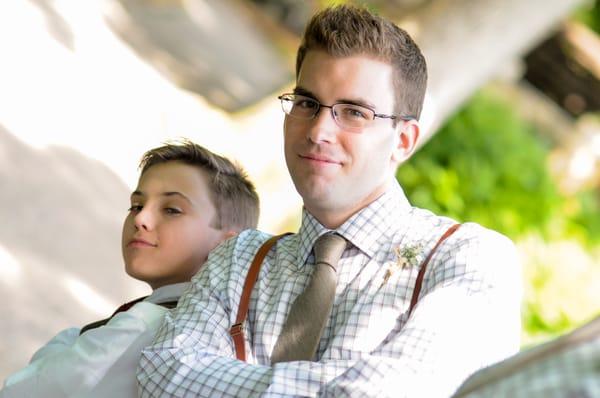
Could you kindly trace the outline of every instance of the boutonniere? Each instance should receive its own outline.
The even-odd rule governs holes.
[[[390,265],[385,274],[383,281],[381,285],[386,284],[396,271],[404,269],[408,267],[414,267],[418,265],[419,261],[418,257],[422,250],[422,244],[416,244],[416,245],[401,247],[399,246],[393,249],[396,256],[396,263]]]

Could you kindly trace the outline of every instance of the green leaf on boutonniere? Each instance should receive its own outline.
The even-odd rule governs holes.
[[[422,251],[422,244],[417,244],[412,246],[398,247],[394,249],[394,251],[397,257],[397,266],[403,269],[406,267],[413,267],[418,265],[418,256]]]
[[[394,252],[397,258],[395,264],[391,264],[387,270],[384,276],[381,286],[388,282],[388,281],[393,275],[397,270],[401,270],[407,267],[414,267],[418,265],[418,257],[422,250],[422,244],[416,244],[411,246],[399,247],[394,248]]]

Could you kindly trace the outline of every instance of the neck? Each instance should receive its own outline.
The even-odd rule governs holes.
[[[311,211],[310,209],[306,209],[319,221],[319,223],[330,230],[334,230],[339,227],[351,217],[355,212],[346,215],[342,214],[334,214],[326,211],[322,213]]]
[[[318,220],[320,224],[329,229],[333,230],[338,228],[354,215],[371,204],[380,197],[387,191],[388,185],[386,184],[383,189],[377,190],[372,193],[359,202],[355,203],[354,206],[350,206],[344,209],[312,206],[308,207],[305,203],[304,207],[310,214]]]

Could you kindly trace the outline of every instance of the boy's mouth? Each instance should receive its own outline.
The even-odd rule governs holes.
[[[127,245],[129,247],[156,247],[157,245],[148,241],[139,238],[135,238],[135,239],[130,240]]]

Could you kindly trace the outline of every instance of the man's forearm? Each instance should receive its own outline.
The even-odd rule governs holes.
[[[285,396],[315,396],[325,384],[341,374],[356,361],[343,360],[319,362],[301,361],[282,363],[271,366],[249,364],[233,358],[192,350],[184,349],[172,354],[168,351],[156,352],[147,350],[143,351],[140,367],[138,371],[138,381],[142,397],[164,397],[191,394],[202,397],[218,396],[222,397]]]

